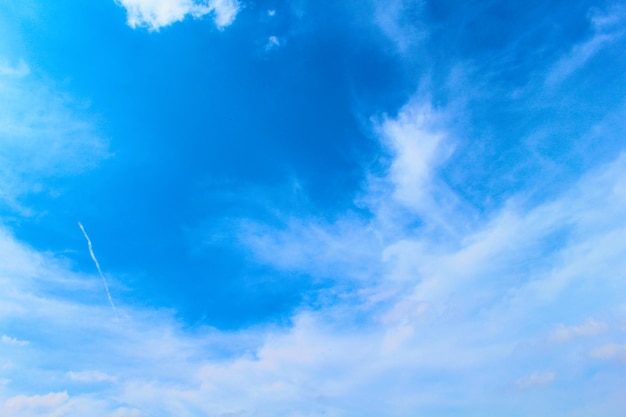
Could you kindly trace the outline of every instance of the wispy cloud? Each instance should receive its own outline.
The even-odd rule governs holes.
[[[3,415],[7,417],[25,416],[24,417],[47,415],[54,415],[61,411],[60,408],[70,398],[66,392],[50,393],[49,394],[28,396],[24,395],[19,395],[8,399],[4,402]]]
[[[199,18],[208,14],[212,15],[215,24],[220,30],[232,24],[240,8],[239,0],[204,0],[200,1],[196,0],[114,0],[126,9],[128,25],[134,28],[139,27],[145,27],[151,30],[156,30],[182,20],[189,16],[195,18]]]
[[[5,335],[2,335],[2,339],[1,337],[2,343],[3,343],[14,346],[21,346],[21,347],[29,345],[28,341],[20,340],[16,338]]]
[[[270,51],[279,48],[282,44],[278,37],[274,35],[273,35],[269,37],[267,42],[265,48],[266,51]]]
[[[112,376],[100,371],[87,371],[75,372],[71,371],[66,373],[67,377],[74,381],[86,383],[114,382],[116,379]]]
[[[596,348],[591,351],[591,357],[597,359],[615,361],[626,364],[626,344],[609,343]]]
[[[382,31],[396,46],[399,52],[406,53],[420,41],[426,37],[427,33],[421,20],[421,14],[424,3],[420,1],[404,0],[391,0],[389,1],[375,1],[375,22]]]
[[[287,229],[255,228],[245,223],[243,238],[259,260],[280,269],[333,277],[344,283],[351,282],[341,297],[347,303],[300,316],[290,333],[275,340],[276,354],[266,345],[256,354],[259,361],[271,360],[269,369],[276,369],[281,363],[292,372],[300,366],[308,371],[295,375],[284,369],[292,381],[332,368],[336,386],[327,381],[315,384],[321,388],[315,393],[336,406],[330,385],[343,388],[342,395],[349,396],[357,389],[349,375],[359,362],[360,375],[366,374],[373,385],[388,384],[395,393],[379,394],[398,403],[410,403],[403,390],[384,378],[385,372],[425,376],[433,369],[454,374],[459,381],[468,381],[478,373],[492,389],[509,379],[523,392],[537,386],[547,391],[559,383],[555,375],[570,372],[568,368],[594,366],[567,356],[578,349],[587,349],[587,340],[596,336],[616,340],[618,336],[607,323],[620,316],[616,288],[622,291],[625,266],[626,245],[619,237],[626,228],[626,216],[618,209],[625,203],[623,154],[611,163],[595,169],[553,199],[531,205],[518,195],[481,222],[464,214],[463,204],[440,204],[441,196],[455,196],[436,173],[452,148],[453,140],[442,124],[428,123],[446,118],[434,115],[428,106],[413,106],[384,121],[378,130],[392,155],[385,176],[376,176],[358,202],[371,210],[368,220],[348,216],[330,224],[313,219],[289,220]],[[446,390],[438,391],[427,383],[420,386],[435,403],[450,395],[459,398],[486,394],[464,392],[448,380]],[[543,337],[545,324],[556,328],[549,338],[563,342],[550,355],[524,347]],[[593,357],[620,358],[621,349],[611,345]],[[289,384],[275,386],[284,395],[300,396],[299,387]],[[346,316],[366,321],[367,327],[345,329]],[[517,378],[530,365],[554,369]],[[237,367],[265,366],[252,359],[241,359]],[[562,321],[583,323],[572,326],[561,325]],[[583,379],[577,380],[581,387],[588,383]]]
[[[560,324],[553,333],[553,337],[558,341],[567,341],[579,337],[591,336],[599,334],[608,330],[608,324],[591,319],[577,326],[567,326]]]
[[[103,283],[109,303],[114,312],[118,313],[111,297],[108,284],[101,269],[98,261],[93,250],[92,243],[86,231],[82,224],[83,223],[78,222],[78,225],[81,231],[87,242],[90,256],[94,263],[96,267],[100,277]]]
[[[23,61],[19,61],[15,66],[0,65],[0,202],[12,208],[25,211],[20,202],[20,198],[31,193],[38,193],[50,191],[44,182],[47,178],[79,173],[91,167],[108,156],[106,142],[99,134],[94,125],[89,122],[84,110],[77,110],[78,105],[65,94],[61,93],[31,73],[27,64]]]
[[[623,28],[626,21],[626,9],[623,7],[614,7],[606,11],[601,13],[595,10],[591,17],[593,33],[591,37],[583,42],[574,46],[569,53],[559,60],[546,77],[545,84],[551,87],[559,84],[565,80],[572,74],[583,66],[607,45],[621,38],[623,38],[626,32]]]
[[[5,76],[21,78],[26,76],[30,73],[30,69],[26,63],[21,59],[18,64],[13,66],[8,64],[5,62],[0,62],[0,76]]]
[[[527,376],[521,378],[516,381],[516,383],[519,389],[525,390],[533,388],[545,386],[554,382],[556,375],[554,372],[545,371],[543,372],[535,372]]]

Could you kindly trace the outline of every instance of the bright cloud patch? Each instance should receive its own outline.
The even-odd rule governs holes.
[[[436,173],[435,168],[442,164],[452,151],[450,145],[445,143],[445,134],[442,130],[443,117],[426,104],[418,103],[413,103],[404,107],[397,119],[385,119],[380,125],[379,130],[384,142],[388,147],[394,157],[391,161],[389,178],[394,188],[394,198],[410,209],[423,212],[434,203],[432,199],[439,195],[442,190],[435,190],[437,184],[434,180]]]
[[[156,30],[182,20],[189,16],[194,18],[198,18],[208,14],[212,14],[215,25],[221,29],[231,24],[234,20],[239,10],[239,4],[238,0],[205,0],[201,1],[193,0],[115,0],[126,9],[128,24],[132,27],[146,27],[151,30]]]
[[[73,372],[71,371],[67,373],[67,377],[74,381],[88,383],[111,382],[115,382],[115,378],[105,373],[97,371],[89,371]]]
[[[46,415],[53,415],[63,411],[63,404],[68,400],[68,394],[64,392],[59,393],[51,393],[43,395],[38,395],[30,396],[20,395],[7,399],[4,403],[3,411],[4,415],[11,417],[16,416],[32,417]]]
[[[15,338],[5,335],[3,335],[1,339],[2,343],[3,343],[14,346],[27,346],[28,342],[27,341],[19,340]]]

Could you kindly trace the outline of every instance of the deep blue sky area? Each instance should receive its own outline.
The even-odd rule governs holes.
[[[293,198],[280,195],[295,182],[301,183],[308,203],[303,209],[313,216],[331,216],[348,208],[364,180],[361,168],[375,160],[377,147],[362,124],[367,114],[355,114],[355,109],[393,112],[406,101],[407,71],[374,28],[364,28],[358,17],[361,11],[338,5],[331,19],[301,25],[289,19],[289,6],[275,20],[270,20],[263,5],[249,5],[235,27],[220,31],[201,20],[164,28],[157,33],[134,31],[123,25],[123,10],[111,2],[38,4],[38,19],[23,23],[27,58],[36,71],[44,72],[75,98],[77,108],[88,106],[93,122],[109,143],[110,158],[78,180],[61,182],[64,193],[45,202],[49,212],[33,221],[21,221],[18,233],[40,248],[58,250],[81,242],[74,225],[80,219],[92,233],[103,267],[112,273],[133,272],[158,277],[140,293],[156,303],[172,306],[192,322],[204,317],[210,325],[246,324],[252,318],[287,315],[316,284],[302,276],[262,277],[267,274],[252,265],[235,241],[220,248],[208,246],[203,257],[187,255],[189,248],[203,243],[190,241],[184,229],[216,224],[234,214],[271,222],[281,221],[261,208],[271,203],[287,215],[292,214]],[[258,188],[256,201],[219,198],[237,184]],[[264,50],[266,37],[277,30],[290,37],[278,55]],[[311,6],[313,15],[327,11],[319,6]],[[215,294],[220,301],[217,305],[206,301]],[[278,278],[287,286],[271,285]],[[230,308],[245,302],[246,309]],[[261,189],[279,189],[271,195]],[[371,6],[364,6],[364,13],[371,13]],[[77,25],[71,22],[81,15]]]

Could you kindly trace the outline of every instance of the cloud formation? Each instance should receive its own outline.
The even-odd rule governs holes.
[[[617,6],[604,13],[594,11],[591,17],[593,32],[592,36],[583,42],[574,46],[570,52],[560,59],[549,73],[545,81],[547,86],[552,87],[564,81],[573,73],[584,66],[592,57],[598,53],[609,44],[623,38],[626,33],[623,29],[626,18],[626,8]]]
[[[442,227],[427,211],[438,207],[424,206],[417,212],[406,209],[412,195],[397,197],[398,184],[418,184],[403,191],[427,196],[435,177],[432,162],[420,169],[393,170],[395,159],[403,160],[404,147],[395,150],[386,176],[369,184],[362,197],[374,211],[369,220],[348,217],[335,224],[301,220],[279,234],[270,229],[256,229],[254,238],[271,243],[267,254],[257,252],[264,244],[251,245],[258,257],[276,268],[331,275],[348,283],[333,301],[317,309],[303,309],[294,315],[290,327],[263,327],[231,332],[203,329],[190,333],[168,312],[122,305],[119,321],[113,320],[105,305],[85,302],[99,289],[93,279],[75,274],[50,254],[40,254],[19,242],[6,231],[0,234],[1,264],[0,324],[22,329],[10,337],[31,341],[28,356],[12,355],[2,400],[10,417],[32,414],[74,416],[97,413],[104,416],[228,415],[255,416],[375,415],[402,416],[417,411],[437,413],[444,408],[473,413],[520,415],[577,415],[568,400],[573,394],[608,416],[617,416],[625,404],[618,398],[620,369],[608,368],[598,371],[606,391],[602,395],[588,388],[593,382],[577,377],[603,359],[620,363],[624,354],[617,327],[609,324],[621,321],[618,294],[625,292],[626,246],[623,239],[626,174],[624,156],[591,172],[556,198],[526,207],[513,200],[483,222],[452,234],[436,232]],[[414,128],[429,112],[416,108],[384,123],[391,123],[397,137],[420,139]],[[568,399],[559,400],[560,382],[577,378],[578,385],[569,389]],[[530,402],[520,408],[513,406],[528,395],[544,398],[541,411]],[[31,397],[19,391],[27,379],[30,383]],[[416,216],[428,226],[407,227]],[[507,387],[517,388],[505,395],[492,396]],[[552,343],[555,328],[560,343]],[[583,323],[564,328],[561,323]],[[547,369],[528,373],[528,369]]]
[[[26,417],[37,416],[51,416],[62,411],[63,404],[67,401],[69,395],[65,392],[51,393],[43,395],[35,395],[31,396],[21,395],[10,398],[4,402],[3,415],[10,416],[22,416]]]
[[[521,378],[517,380],[517,385],[520,389],[524,390],[537,387],[541,387],[549,384],[554,381],[556,376],[554,372],[544,371],[546,372],[535,372],[525,377]]]
[[[239,360],[238,367],[256,369],[257,361],[271,360],[268,369],[277,369],[283,361],[289,381],[302,381],[306,375],[324,375],[325,369],[333,369],[333,381],[318,382],[316,394],[322,398],[345,398],[358,392],[389,412],[391,404],[412,404],[395,415],[404,415],[410,409],[426,409],[454,397],[471,409],[472,399],[490,396],[487,392],[510,383],[523,391],[541,387],[544,396],[559,389],[556,375],[594,366],[592,362],[579,361],[569,356],[580,349],[595,358],[622,358],[620,345],[611,344],[601,350],[593,347],[600,340],[620,340],[620,333],[608,323],[620,321],[620,303],[614,291],[622,292],[625,266],[626,246],[619,237],[626,229],[626,218],[619,208],[626,203],[624,155],[603,167],[595,169],[557,197],[534,205],[518,195],[485,220],[477,222],[458,205],[439,205],[451,192],[435,173],[445,157],[437,157],[448,133],[440,126],[434,135],[426,122],[434,117],[431,108],[413,103],[394,118],[385,119],[379,131],[392,156],[386,175],[370,181],[366,193],[357,200],[372,211],[368,221],[350,215],[329,224],[313,219],[287,220],[287,230],[244,226],[242,238],[259,260],[280,269],[323,277],[334,276],[346,291],[339,296],[345,303],[300,316],[289,335],[276,340],[277,352],[266,344],[253,359]],[[453,376],[458,385],[447,379],[445,390],[428,380],[432,372]],[[400,382],[413,385],[428,401],[415,400],[399,386]],[[616,370],[607,370],[610,390],[616,389]],[[520,377],[529,366],[552,369]],[[481,389],[468,389],[471,379],[481,374]],[[368,325],[357,330],[346,324],[363,319]],[[551,397],[551,406],[563,413],[567,407]],[[352,415],[335,402],[343,415]],[[337,395],[330,386],[344,389]],[[563,321],[583,324],[564,326]],[[395,375],[397,379],[387,380],[385,375]],[[299,388],[288,384],[283,390]],[[301,366],[302,374],[292,374]],[[587,397],[592,402],[601,400]]]
[[[622,364],[626,364],[626,344],[609,343],[598,347],[591,352],[591,357],[598,359],[613,361],[617,361]]]
[[[478,218],[464,210],[463,199],[440,175],[457,142],[447,123],[455,115],[443,105],[435,109],[428,100],[415,98],[395,115],[375,118],[374,129],[385,151],[381,171],[370,172],[349,213],[330,220],[311,216],[287,217],[282,228],[242,219],[237,236],[256,261],[278,272],[293,272],[333,280],[316,307],[302,306],[285,326],[265,325],[234,331],[198,327],[191,329],[176,318],[176,312],[118,302],[119,318],[115,320],[103,299],[99,279],[77,272],[62,256],[37,251],[15,237],[6,227],[0,227],[0,324],[5,332],[0,345],[0,417],[99,415],[108,417],[213,416],[269,417],[453,415],[562,416],[598,415],[620,417],[626,407],[623,395],[623,366],[626,356],[623,328],[626,281],[626,154],[591,169],[554,194],[537,200],[520,192]],[[98,145],[97,135],[73,116],[59,122],[59,115],[73,115],[63,103],[52,100],[52,118],[29,113],[29,98],[20,82],[30,75],[20,64],[0,72],[9,78],[2,93],[19,91],[14,100],[27,116],[21,125],[9,105],[4,109],[4,138],[30,139],[3,142],[2,156],[21,155],[19,161],[42,161],[39,172],[13,161],[14,172],[0,169],[0,184],[11,184],[23,177],[25,184],[56,171],[59,161],[77,164],[69,172],[84,169],[82,136],[59,128],[69,122],[82,126],[75,130]],[[132,2],[144,26],[154,29],[193,14],[191,3]],[[50,138],[64,150],[40,155],[37,150],[47,144],[39,137]],[[42,126],[52,126],[56,135],[40,135]],[[12,195],[26,192],[15,185]]]
[[[27,346],[29,342],[21,340],[6,335],[2,335],[1,341],[6,344],[14,346]]]
[[[579,337],[592,336],[607,331],[609,326],[605,323],[591,319],[580,325],[574,326],[567,326],[560,324],[554,332],[554,337],[558,342],[567,341],[574,338]]]
[[[215,24],[220,30],[230,25],[235,19],[240,7],[238,0],[122,0],[116,0],[116,2],[126,9],[128,25],[133,28],[140,27],[145,27],[151,30],[157,30],[161,28],[183,20],[188,16],[195,18],[199,18],[206,15],[211,14]]]
[[[85,371],[77,372],[69,371],[67,373],[67,377],[74,381],[86,383],[112,382],[115,382],[115,378],[103,372],[97,371]]]

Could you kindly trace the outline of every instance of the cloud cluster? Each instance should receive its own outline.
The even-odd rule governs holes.
[[[156,30],[182,20],[189,16],[196,18],[211,14],[215,24],[220,30],[230,25],[235,19],[240,7],[238,0],[122,0],[116,0],[116,2],[126,9],[128,25],[134,28],[139,27],[145,27],[151,30]]]
[[[297,321],[291,334],[279,346],[295,344],[291,350],[275,354],[265,346],[254,359],[241,362],[254,369],[259,360],[272,358],[270,369],[278,368],[279,357],[290,358],[297,351],[320,366],[311,371],[310,364],[295,364],[286,359],[286,374],[303,365],[307,371],[288,378],[299,382],[307,375],[324,375],[324,369],[333,369],[333,381],[316,382],[316,387],[334,386],[317,392],[319,398],[333,398],[334,389],[344,389],[335,398],[372,398],[391,416],[390,403],[407,405],[398,415],[405,415],[411,408],[428,410],[431,404],[445,404],[453,396],[464,411],[509,385],[524,392],[540,387],[554,412],[569,415],[567,405],[556,398],[561,373],[577,379],[577,391],[588,383],[581,375],[571,375],[596,366],[589,358],[621,358],[623,335],[616,324],[623,319],[623,307],[616,294],[624,291],[626,245],[620,237],[626,230],[626,217],[620,207],[626,204],[624,156],[587,174],[559,196],[537,203],[518,195],[485,220],[477,221],[458,204],[441,204],[454,198],[435,173],[451,149],[447,132],[431,127],[441,117],[429,107],[414,101],[393,118],[384,119],[378,130],[392,157],[386,176],[373,178],[358,204],[366,204],[373,215],[366,220],[351,215],[329,224],[313,219],[287,219],[287,230],[244,226],[241,238],[260,261],[281,269],[323,277],[332,276],[351,287],[339,297],[345,303],[307,314],[303,322]],[[607,389],[614,394],[618,384],[618,369],[606,370]],[[434,373],[447,376],[445,388],[428,378]],[[493,402],[491,410],[506,409],[507,400]],[[397,384],[413,387],[414,396]],[[478,386],[470,387],[473,377],[482,381]],[[346,323],[368,323],[356,329]],[[576,351],[582,351],[587,360],[579,360]],[[601,403],[600,398],[585,397],[588,401]],[[528,375],[528,367],[541,369]],[[340,407],[340,415],[353,415]],[[423,394],[429,401],[417,400]],[[367,410],[377,406],[367,403]]]

